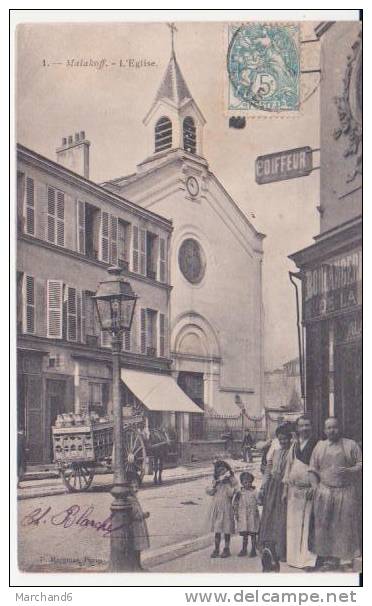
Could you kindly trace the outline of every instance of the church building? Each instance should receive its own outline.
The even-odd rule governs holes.
[[[203,139],[206,120],[191,93],[178,63],[172,43],[171,56],[162,81],[143,121],[147,136],[147,155],[133,174],[106,182],[102,186],[123,197],[172,221],[174,230],[169,251],[170,283],[172,287],[170,310],[170,340],[173,375],[178,384],[205,412],[227,415],[239,415],[244,408],[249,416],[261,416],[263,408],[263,383],[264,377],[262,279],[263,242],[265,236],[256,230],[210,169],[203,152]],[[160,244],[149,231],[141,230],[139,248],[143,275],[151,274],[152,249]],[[192,437],[202,437],[202,429],[199,425],[204,415],[193,415],[195,426],[189,429]],[[164,249],[159,249],[160,259],[167,253]],[[146,317],[142,329],[146,332]]]

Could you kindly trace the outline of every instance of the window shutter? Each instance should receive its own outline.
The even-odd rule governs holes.
[[[146,275],[146,239],[147,233],[145,229],[140,229],[140,272],[142,275]]]
[[[63,192],[57,191],[57,209],[56,218],[57,222],[56,237],[56,243],[60,246],[64,246],[64,214],[65,200]]]
[[[165,348],[166,328],[166,323],[165,316],[162,312],[159,315],[159,353],[160,357],[165,357]]]
[[[159,265],[159,276],[160,282],[166,282],[166,241],[164,238],[160,238],[159,242],[160,244]]]
[[[101,252],[100,259],[105,262],[109,263],[109,215],[106,211],[101,211]]]
[[[77,200],[77,249],[79,253],[85,254],[86,250],[85,237],[85,202]]]
[[[139,269],[139,230],[138,226],[134,225],[133,226],[133,249],[132,266],[132,270],[133,272],[138,273]]]
[[[47,336],[50,338],[62,338],[62,317],[63,295],[63,285],[62,281],[54,280],[48,280],[47,285]]]
[[[110,261],[112,265],[117,265],[118,259],[118,218],[112,215],[111,214],[110,220],[111,218],[110,227]]]
[[[122,349],[125,351],[130,351],[131,349],[131,334],[129,330],[124,330],[123,334],[123,338]]]
[[[24,309],[23,310],[23,332],[31,334],[35,334],[35,280],[33,276],[24,275],[23,292]]]
[[[78,328],[77,325],[77,310],[78,306],[77,299],[77,292],[75,288],[71,287],[67,287],[67,340],[72,341],[77,341]]]
[[[52,243],[56,242],[55,241],[55,191],[52,187],[48,187],[48,201],[47,210],[48,214],[47,221],[47,240]]]
[[[22,171],[17,171],[17,229],[21,234],[25,229],[25,197],[25,173],[21,172]],[[21,287],[23,284],[23,280],[22,278]]]
[[[146,352],[146,346],[147,342],[146,333],[146,322],[147,310],[145,309],[141,309],[140,318],[140,347],[141,353],[145,354]]]
[[[35,218],[34,195],[34,180],[28,176],[26,179],[26,186],[25,209],[25,223],[26,233],[30,235],[35,235]]]

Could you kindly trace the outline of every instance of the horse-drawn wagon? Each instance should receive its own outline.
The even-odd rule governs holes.
[[[111,471],[113,463],[113,419],[109,417],[99,417],[94,414],[82,416],[78,414],[63,414],[58,417],[55,425],[52,429],[53,441],[54,461],[58,466],[63,482],[70,492],[87,491],[91,485],[97,469]],[[174,464],[177,459],[177,442],[166,429],[145,429],[145,420],[142,414],[131,416],[124,416],[123,423],[123,452],[125,471],[134,473],[140,485],[145,474],[154,473],[154,483],[161,482],[161,476],[164,465]]]

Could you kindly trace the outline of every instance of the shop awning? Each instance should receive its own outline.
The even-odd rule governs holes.
[[[121,376],[122,380],[129,389],[145,406],[149,411],[163,411],[197,413],[203,413],[200,407],[195,404],[177,384],[175,380],[170,376],[137,371],[125,369],[121,369]]]

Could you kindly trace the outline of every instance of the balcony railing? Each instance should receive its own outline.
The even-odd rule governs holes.
[[[148,356],[156,357],[156,348],[154,347],[147,347],[147,348],[146,352]]]

